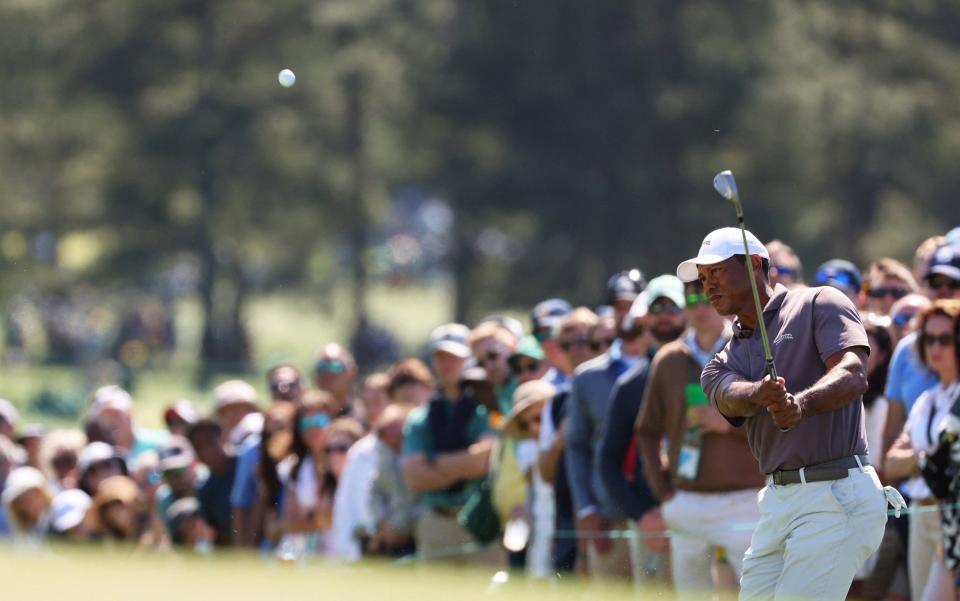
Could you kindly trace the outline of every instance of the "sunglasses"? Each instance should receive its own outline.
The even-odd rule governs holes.
[[[614,344],[615,338],[606,338],[594,341],[590,341],[589,346],[592,352],[597,352],[604,351]]]
[[[575,346],[579,347],[586,346],[590,345],[591,343],[588,337],[584,335],[582,335],[575,338],[563,340],[562,339],[559,343],[560,348],[564,351],[569,351]]]
[[[694,308],[700,305],[710,305],[708,294],[701,292],[699,293],[689,293],[685,295],[686,307],[689,308]]]
[[[948,347],[954,344],[954,338],[952,334],[932,335],[925,333],[922,335],[924,346],[931,347],[938,344],[944,347]]]
[[[541,369],[541,363],[537,362],[523,363],[515,362],[512,367],[512,370],[515,375],[521,375],[525,373],[535,373]]]
[[[331,420],[329,416],[325,414],[315,414],[315,415],[304,417],[299,420],[298,424],[301,431],[313,428],[319,428],[321,429],[326,427],[330,424]]]
[[[635,340],[643,335],[645,330],[643,325],[636,326],[628,331],[622,332],[621,336],[624,340],[631,341]]]
[[[347,370],[347,366],[343,361],[330,359],[321,359],[315,363],[314,368],[316,372],[343,373]]]
[[[649,306],[648,312],[652,315],[669,314],[677,314],[682,311],[676,304],[668,300],[663,300],[665,301],[655,303]]]
[[[954,279],[943,275],[935,275],[928,279],[929,286],[933,289],[948,288],[952,290],[960,289],[960,281]]]
[[[788,267],[780,266],[775,266],[774,268],[778,277],[796,278],[799,276],[799,272],[796,270]]]
[[[909,290],[898,288],[876,288],[867,290],[867,294],[870,298],[881,299],[889,296],[894,299],[898,300],[909,294]]]
[[[891,324],[897,327],[906,327],[915,316],[915,313],[898,313],[892,317]]]
[[[324,451],[328,454],[344,454],[349,451],[350,445],[346,444],[334,444],[332,445],[328,445],[324,447]]]
[[[479,362],[482,363],[495,362],[501,358],[502,354],[497,351],[488,351],[483,357],[479,358]]]
[[[837,272],[833,273],[817,273],[815,279],[816,284],[822,286],[835,284],[851,290],[858,290],[860,286],[857,282],[854,281],[854,276],[845,272]]]

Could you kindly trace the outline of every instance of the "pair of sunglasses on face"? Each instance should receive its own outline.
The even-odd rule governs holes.
[[[949,333],[937,335],[923,333],[921,337],[923,344],[927,347],[931,347],[937,345],[944,347],[949,347],[953,345],[955,340],[953,335]]]
[[[568,352],[575,347],[582,347],[587,346],[594,352],[599,352],[608,348],[612,345],[615,339],[611,338],[606,338],[594,341],[590,340],[587,336],[579,336],[572,339],[563,340],[559,342],[559,346],[563,351]]]
[[[314,368],[315,372],[320,373],[326,372],[327,373],[333,373],[337,374],[347,372],[347,365],[342,361],[334,359],[321,359],[315,363]]]
[[[873,288],[866,291],[868,297],[876,299],[882,299],[888,297],[898,300],[906,296],[910,291],[906,289],[896,288],[884,288]]]
[[[685,294],[685,302],[687,308],[694,308],[701,305],[705,306],[710,304],[709,298],[707,294],[703,292],[698,293],[691,293]]]
[[[532,374],[538,372],[542,367],[542,362],[538,361],[527,362],[521,363],[516,361],[511,364],[511,371],[516,375],[521,375],[525,373],[530,373]]]
[[[322,413],[301,418],[298,423],[299,430],[304,431],[313,428],[317,428],[322,429],[327,427],[331,422],[330,416]]]
[[[960,289],[960,281],[954,279],[942,274],[937,274],[928,278],[928,283],[931,289],[937,290],[942,288],[946,288],[950,290],[955,290]]]

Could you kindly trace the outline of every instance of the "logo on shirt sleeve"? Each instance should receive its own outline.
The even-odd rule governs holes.
[[[791,333],[782,333],[775,339],[773,344],[776,345],[781,342],[795,339]]]

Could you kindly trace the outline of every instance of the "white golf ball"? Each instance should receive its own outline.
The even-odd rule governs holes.
[[[278,77],[278,81],[281,86],[289,88],[295,84],[296,80],[296,75],[292,70],[288,69],[284,69],[279,72]]]

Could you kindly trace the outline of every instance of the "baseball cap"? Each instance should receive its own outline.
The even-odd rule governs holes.
[[[645,291],[640,293],[633,303],[623,319],[622,327],[624,331],[628,332],[634,329],[636,322],[647,315],[649,305],[647,292]]]
[[[213,391],[214,405],[214,412],[218,411],[226,406],[238,404],[244,404],[257,405],[257,393],[253,386],[242,380],[234,379],[236,380],[229,380],[217,386]]]
[[[13,469],[7,476],[0,500],[3,506],[8,506],[23,494],[32,489],[37,488],[46,492],[46,478],[40,471],[30,465]]]
[[[683,282],[692,282],[698,279],[697,265],[712,265],[728,259],[736,255],[744,255],[743,236],[740,229],[735,227],[726,227],[712,231],[704,238],[697,256],[682,262],[678,266],[676,275]],[[756,255],[769,261],[769,254],[765,246],[750,231],[746,231],[747,245],[750,256]]]
[[[618,300],[635,300],[640,293],[646,288],[646,280],[643,273],[638,269],[634,268],[619,272],[611,276],[607,282],[608,302],[611,304]]]
[[[960,281],[960,243],[944,244],[936,249],[931,259],[926,276],[928,278],[933,275],[944,275],[952,279]]]
[[[195,459],[194,453],[191,445],[187,439],[181,436],[174,436],[159,450],[159,470],[162,472],[188,467],[194,463]]]
[[[247,414],[233,429],[229,434],[228,438],[230,443],[236,447],[240,447],[249,436],[261,434],[264,428],[265,420],[264,414],[258,411]]]
[[[202,514],[199,501],[193,497],[184,497],[173,502],[166,510],[166,516],[167,520],[170,525],[170,531],[174,533],[174,537],[179,539],[179,529],[185,520]]]
[[[0,418],[15,428],[18,424],[19,420],[19,414],[12,402],[5,399],[0,399]]]
[[[816,271],[814,278],[815,284],[822,286],[831,286],[850,294],[860,292],[862,284],[862,278],[860,270],[852,262],[841,259],[832,259],[822,264]]]
[[[99,388],[94,392],[92,406],[92,414],[98,415],[105,410],[110,409],[126,413],[128,413],[132,410],[133,402],[132,396],[125,390],[117,385],[107,385]]]
[[[544,351],[535,337],[531,335],[527,335],[521,339],[514,353],[508,359],[509,363],[520,357],[527,357],[541,362],[545,357]]]
[[[125,467],[125,463],[112,446],[104,442],[96,441],[89,444],[82,449],[78,455],[78,470],[82,477],[92,465],[109,460],[113,460]]]
[[[665,274],[652,279],[649,283],[645,291],[648,303],[652,303],[660,298],[667,298],[681,308],[685,307],[684,284],[674,275]]]
[[[535,305],[531,313],[532,329],[535,331],[543,329],[548,329],[553,330],[558,325],[562,318],[572,311],[572,306],[567,301],[557,298],[551,298],[543,301]]]
[[[168,420],[172,417],[177,417],[188,423],[193,423],[199,420],[199,415],[191,401],[185,399],[181,399],[166,408],[164,412],[164,421]]]
[[[111,502],[118,501],[125,505],[131,505],[138,501],[140,494],[140,490],[136,482],[127,476],[121,475],[115,475],[107,478],[100,482],[93,500],[94,504],[98,509]]]
[[[65,532],[79,525],[84,519],[92,504],[92,498],[80,489],[70,489],[59,492],[53,499],[51,506],[51,525],[56,532]]]
[[[431,353],[440,352],[446,352],[452,355],[462,358],[468,358],[471,352],[467,342],[470,331],[468,327],[462,324],[456,323],[449,323],[436,328],[431,332],[430,339],[430,349]]]

